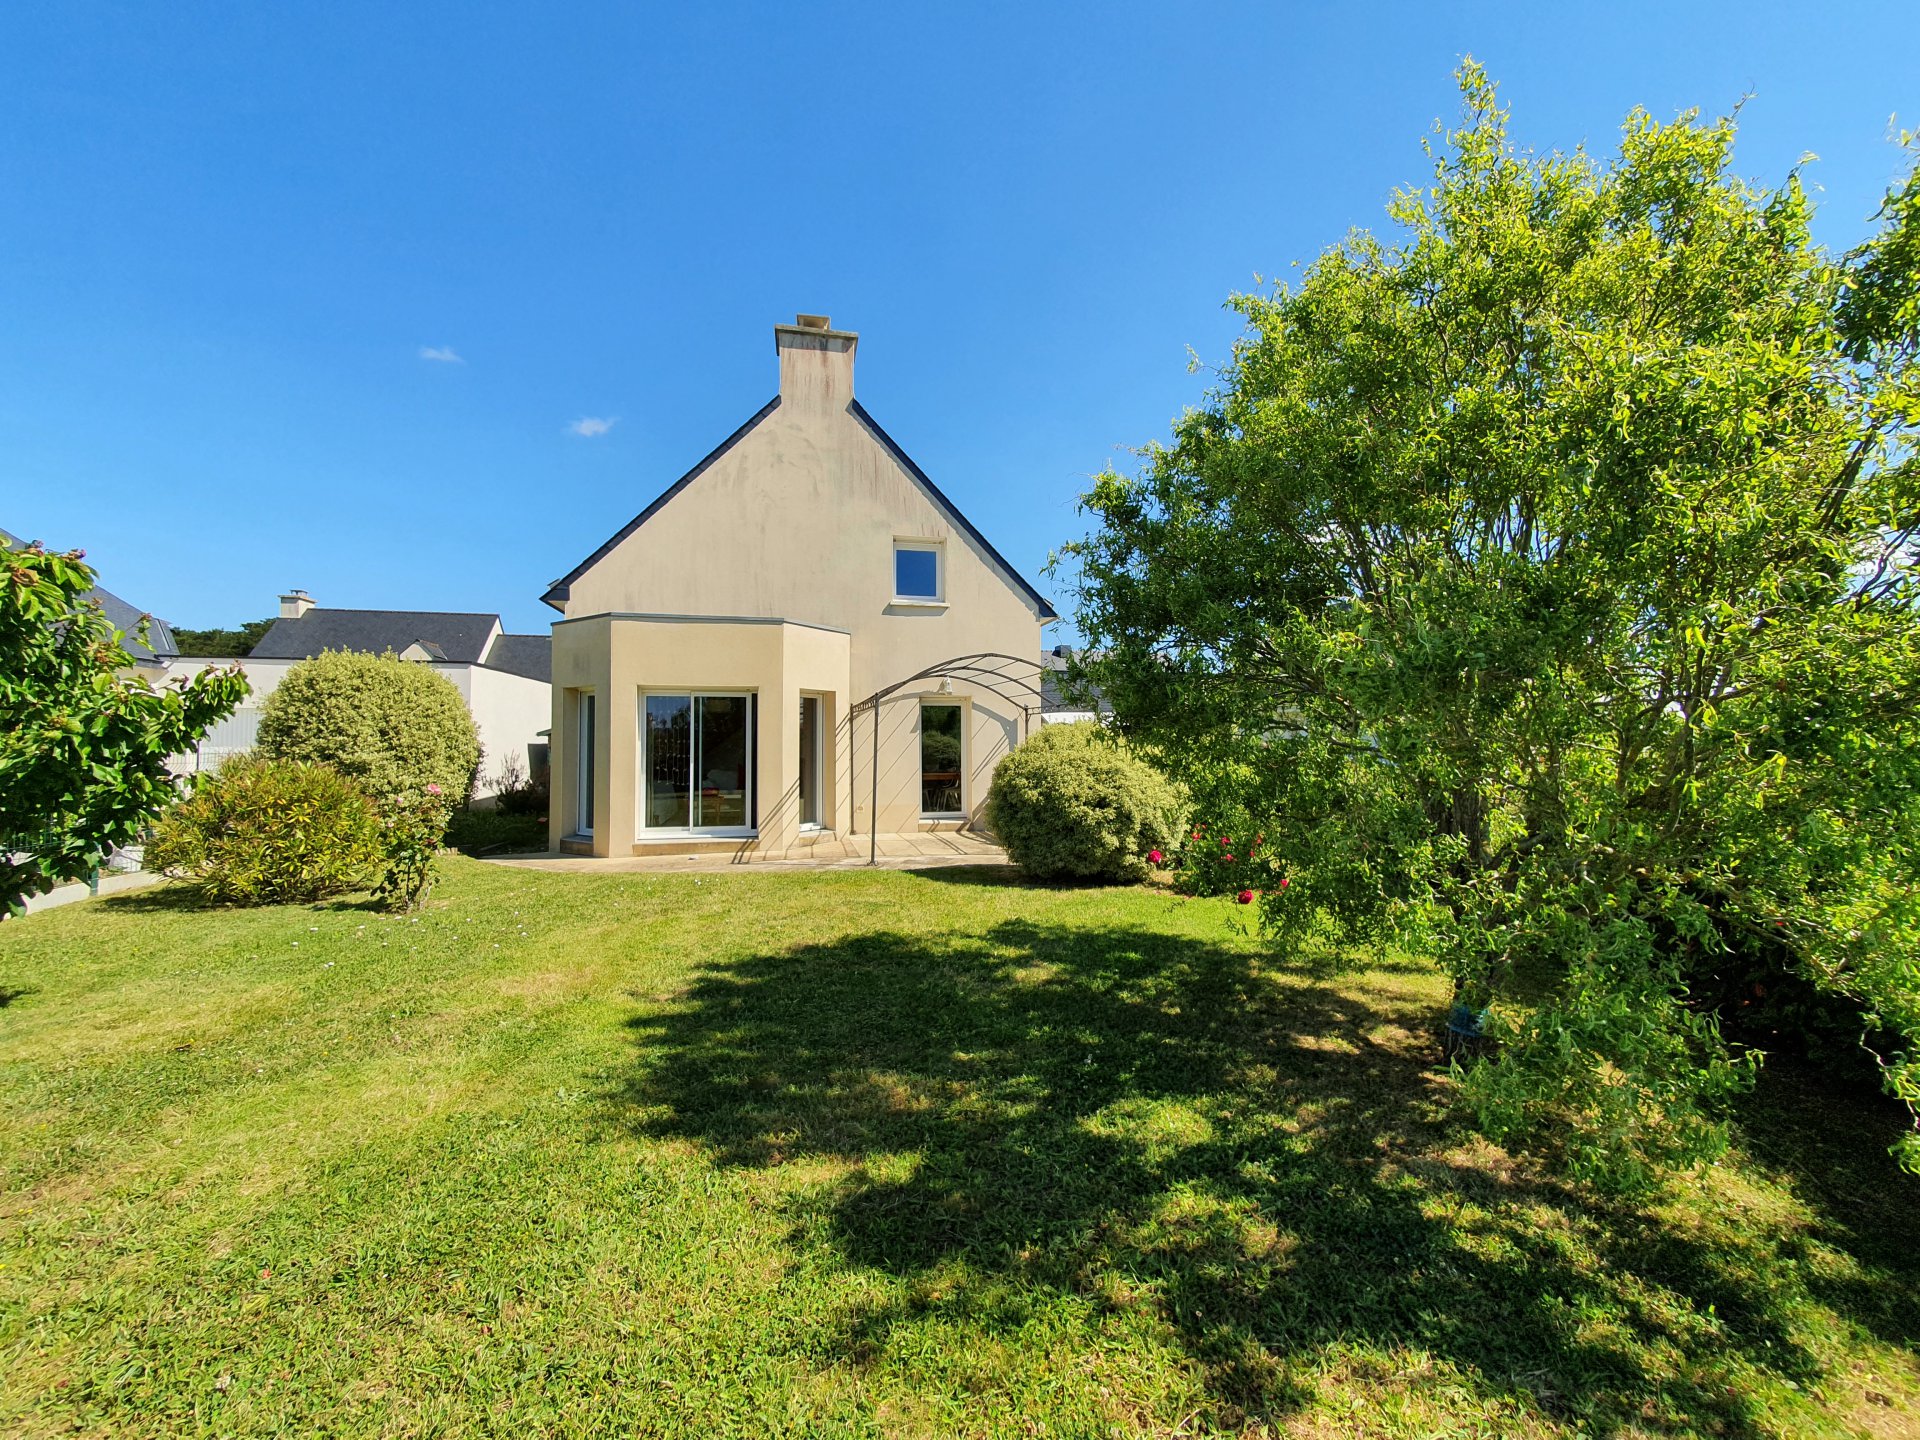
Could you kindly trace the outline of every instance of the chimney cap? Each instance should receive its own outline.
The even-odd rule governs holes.
[[[834,329],[827,315],[797,314],[793,323],[775,323],[774,330],[776,351],[796,344],[799,348],[818,349],[821,341],[846,342],[845,346],[833,345],[825,347],[831,349],[851,349],[859,340],[858,332]]]

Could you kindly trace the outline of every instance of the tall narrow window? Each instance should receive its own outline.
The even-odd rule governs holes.
[[[800,700],[798,795],[799,823],[804,827],[818,827],[820,823],[821,726],[820,721],[821,701],[817,696],[802,696]]]
[[[578,833],[589,836],[594,833],[594,807],[596,748],[596,696],[590,692],[581,692],[578,701],[578,759],[576,767],[578,782],[577,805]]]
[[[921,813],[927,817],[957,817],[963,813],[963,707],[953,704],[923,703],[921,707]]]

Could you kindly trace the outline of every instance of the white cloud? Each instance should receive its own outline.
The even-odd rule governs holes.
[[[588,417],[579,418],[568,427],[570,433],[581,437],[592,438],[604,435],[617,423],[617,417]]]
[[[450,346],[435,347],[431,346],[423,346],[419,351],[419,358],[425,361],[456,364],[465,364],[464,359]]]

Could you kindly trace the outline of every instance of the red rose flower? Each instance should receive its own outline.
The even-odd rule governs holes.
[[[1240,891],[1236,897],[1237,903],[1244,904],[1251,904],[1254,898],[1255,892],[1249,889]]]
[[[1158,848],[1150,850],[1148,858],[1151,864],[1157,865],[1161,864],[1164,858],[1162,853]]]
[[[1285,877],[1281,877],[1278,882],[1278,888],[1285,889],[1290,881]]]

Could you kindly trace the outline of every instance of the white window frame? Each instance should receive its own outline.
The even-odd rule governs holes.
[[[895,536],[893,546],[894,572],[892,605],[941,609],[947,606],[946,589],[947,570],[944,553],[944,542],[921,537]],[[907,596],[898,593],[898,557],[902,550],[932,552],[935,560],[935,593],[931,596]]]
[[[590,838],[594,835],[595,804],[592,792],[598,777],[597,755],[595,751],[596,730],[600,722],[595,691],[581,690],[576,692],[575,834]]]
[[[735,698],[748,700],[746,814],[757,819],[758,749],[759,744],[757,690],[653,686],[639,690],[636,721],[639,759],[636,780],[636,833],[640,839],[749,838],[758,836],[758,825],[694,827],[654,827],[644,824],[647,811],[647,790],[651,767],[647,744],[647,699],[651,696],[688,697],[690,702],[703,698]]]
[[[815,708],[815,721],[812,738],[812,765],[815,789],[813,799],[816,816],[824,817],[826,796],[823,792],[824,770],[824,732],[826,710],[825,697],[815,692],[802,692],[799,698],[802,709],[810,702]],[[798,829],[805,834],[824,830],[823,819],[819,818],[810,821],[803,818],[798,822]],[[803,770],[808,757],[803,754],[799,759]],[[796,774],[796,800],[798,778]]]
[[[961,714],[958,783],[961,808],[954,811],[935,812],[920,810],[919,819],[926,822],[960,820],[968,819],[968,759],[970,748],[971,712],[963,697],[937,694],[920,696],[915,728],[916,766],[916,784],[921,787],[921,798],[924,799],[924,711],[929,706],[947,706],[957,709]]]

